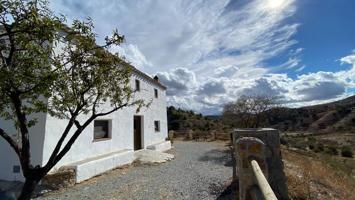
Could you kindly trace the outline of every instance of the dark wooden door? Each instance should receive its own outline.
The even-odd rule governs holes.
[[[137,150],[142,149],[142,117],[140,116],[134,116],[134,150]]]

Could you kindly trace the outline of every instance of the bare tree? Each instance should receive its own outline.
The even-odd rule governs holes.
[[[223,113],[222,118],[225,123],[233,127],[244,128],[258,128],[266,124],[267,118],[267,111],[278,106],[278,98],[274,96],[260,95],[249,95],[251,96],[242,95],[237,101],[226,104],[223,109]]]

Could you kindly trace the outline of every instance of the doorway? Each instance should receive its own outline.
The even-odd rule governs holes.
[[[142,141],[143,130],[142,132],[143,117],[141,116],[134,116],[134,150],[138,150],[143,148]]]

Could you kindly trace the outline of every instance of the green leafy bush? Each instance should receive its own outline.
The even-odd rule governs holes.
[[[338,155],[338,151],[336,147],[332,146],[328,146],[325,151],[325,153],[332,155]]]
[[[298,149],[300,149],[305,150],[307,146],[306,143],[305,143],[302,141],[297,141],[293,146]]]
[[[316,140],[313,136],[311,136],[307,138],[308,147],[310,150],[314,150],[316,146],[317,141]]]
[[[308,142],[312,144],[316,143],[316,139],[312,136],[311,136],[309,137],[308,138]]]
[[[325,151],[324,150],[324,145],[321,143],[317,143],[314,148],[313,151],[316,153]]]
[[[351,147],[347,146],[343,146],[345,147],[342,147],[341,151],[341,155],[344,157],[353,157],[353,153]]]
[[[283,145],[288,145],[288,142],[286,138],[282,137],[280,139],[280,143]]]
[[[309,144],[309,146],[308,146],[310,150],[314,150],[315,149],[315,145],[313,144]]]

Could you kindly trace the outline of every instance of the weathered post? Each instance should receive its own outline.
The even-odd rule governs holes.
[[[194,139],[193,138],[193,132],[194,134],[193,130],[189,129],[187,133],[187,138],[190,140]]]
[[[215,141],[217,139],[216,136],[216,130],[212,130],[210,133],[212,138],[212,141]]]
[[[171,143],[173,144],[174,142],[174,137],[175,131],[171,130],[168,132],[168,137]]]
[[[246,137],[250,137],[257,138],[264,143],[265,163],[267,167],[267,171],[265,172],[266,178],[268,175],[268,181],[273,191],[278,199],[287,200],[289,199],[287,189],[286,182],[286,178],[284,172],[284,168],[281,155],[280,146],[280,142],[279,131],[274,129],[268,128],[264,128],[262,129],[238,129],[234,130],[233,135],[233,143],[236,144],[239,139]],[[237,149],[236,155],[240,155],[240,151],[239,153]],[[262,169],[262,163],[261,165],[257,159],[259,164]],[[238,177],[242,176],[238,172]],[[239,162],[237,162],[239,169]]]
[[[233,182],[237,180],[237,170],[236,172],[237,167],[236,156],[237,156],[236,151],[236,143],[235,136],[232,131],[230,134],[230,138],[232,147],[231,156],[232,160],[233,172]]]
[[[254,187],[259,184],[257,184],[251,163],[253,161],[258,163],[260,167],[266,178],[268,177],[267,162],[266,164],[265,150],[266,148],[264,143],[259,139],[251,137],[244,137],[237,140],[235,144],[235,148],[237,157],[237,167],[239,182],[239,200],[248,200],[253,198],[253,196],[260,196],[258,191],[254,191]]]

